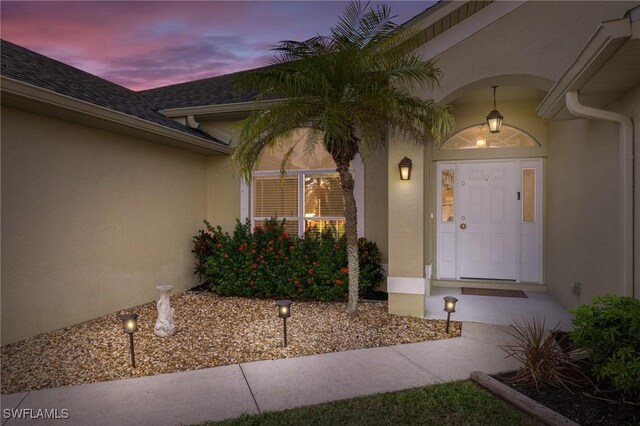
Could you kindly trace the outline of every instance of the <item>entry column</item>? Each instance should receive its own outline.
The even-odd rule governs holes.
[[[389,272],[387,289],[389,294],[389,313],[424,318],[426,282],[424,272],[424,205],[425,181],[424,148],[404,141],[399,137],[391,137],[389,145],[388,183],[389,187],[388,195],[389,251]],[[411,159],[412,165],[410,180],[401,180],[398,165],[405,156]]]

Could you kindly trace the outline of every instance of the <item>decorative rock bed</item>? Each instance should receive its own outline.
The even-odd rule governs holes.
[[[8,393],[198,369],[240,363],[441,339],[460,336],[460,322],[452,322],[448,336],[444,333],[445,321],[402,317],[388,314],[386,304],[359,303],[359,316],[350,319],[346,303],[294,302],[288,324],[288,348],[282,348],[282,325],[273,300],[250,299],[221,297],[210,293],[184,293],[170,297],[171,306],[175,309],[175,335],[168,337],[154,336],[154,327],[157,317],[155,302],[139,306],[2,347],[1,385],[3,393]],[[122,323],[118,316],[126,312],[139,313],[138,330],[135,334],[136,369],[130,366],[128,336],[122,333]]]

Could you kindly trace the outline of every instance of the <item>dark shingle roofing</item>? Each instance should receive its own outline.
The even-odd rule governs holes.
[[[139,92],[160,109],[164,109],[213,105],[252,101],[256,99],[257,92],[250,92],[239,94],[234,86],[234,79],[243,72],[238,72],[209,78],[150,89]]]
[[[4,40],[0,40],[1,44],[1,74],[5,76],[68,96],[135,117],[190,135],[220,143],[217,139],[201,131],[189,128],[157,112],[158,108],[146,97],[141,94],[68,65]]]

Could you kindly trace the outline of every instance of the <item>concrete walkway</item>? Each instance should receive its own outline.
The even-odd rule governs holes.
[[[430,296],[426,298],[427,319],[446,319],[446,314],[443,309],[443,296],[455,296],[458,300],[454,317],[458,321],[463,321],[491,324],[511,325],[515,322],[521,325],[526,321],[543,318],[547,330],[559,325],[560,330],[571,331],[573,316],[564,309],[549,293],[526,291],[526,298],[463,295],[460,288],[433,287]]]
[[[1,396],[3,425],[25,424],[86,425],[177,425],[234,418],[246,413],[274,411],[385,392],[389,392],[470,378],[471,371],[480,370],[490,374],[514,370],[517,366],[516,360],[504,358],[504,353],[497,345],[507,343],[510,338],[504,331],[507,327],[474,323],[463,323],[462,337],[442,340],[268,361],[264,361],[155,376],[49,389]],[[18,410],[12,413],[33,417],[44,415],[43,410],[68,418],[53,420],[34,419],[20,420],[6,418],[12,408]]]

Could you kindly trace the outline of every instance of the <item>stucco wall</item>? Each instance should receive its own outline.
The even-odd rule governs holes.
[[[551,122],[549,128],[549,158],[547,163],[546,258],[547,281],[551,293],[567,308],[575,308],[580,304],[589,302],[595,295],[610,293],[622,294],[620,279],[620,220],[619,151],[620,145],[618,125],[608,122],[580,119]],[[635,121],[636,152],[637,152],[640,116],[640,88],[636,88],[623,99],[606,108],[625,113]],[[638,166],[636,161],[635,233],[638,237]],[[572,282],[582,283],[582,293],[579,297],[571,293]],[[639,261],[637,247],[634,259],[636,272],[635,285],[637,298]]]
[[[424,147],[402,141],[398,135],[390,139],[388,167],[388,180],[389,192],[388,196],[389,244],[389,277],[424,277],[424,246],[423,239],[426,216],[424,209],[425,185],[425,171],[424,154]],[[398,164],[405,155],[412,160],[413,166],[410,181],[401,181],[398,170]]]
[[[218,157],[209,157],[207,165],[207,220],[214,226],[221,226],[224,231],[231,233],[236,225],[236,219],[240,219],[241,193],[241,183],[240,174],[238,170],[232,162],[230,156],[220,156]]]
[[[153,300],[157,297],[156,284],[172,284],[177,292],[190,288],[195,282],[191,241],[206,214],[206,157],[181,150],[2,106],[2,344],[18,341],[39,333],[59,328]]]
[[[440,87],[431,94],[425,91],[426,96],[439,100],[444,98],[446,102],[450,101],[449,95],[459,90],[474,89],[485,87],[489,88],[492,84],[535,87],[544,90],[550,89],[552,82],[557,80],[574,60],[601,22],[614,19],[621,19],[626,11],[635,6],[636,2],[592,1],[578,2],[556,1],[530,1],[438,55],[435,59],[443,74]],[[429,43],[417,51],[423,53],[429,52]],[[495,5],[488,5],[482,12],[489,12]],[[449,31],[457,31],[456,26]]]
[[[369,240],[373,241],[378,245],[383,257],[383,263],[388,263],[388,178],[387,161],[388,151],[383,148],[374,153],[366,152],[363,155],[363,160],[365,167],[365,184],[364,188],[365,192],[365,235]]]

